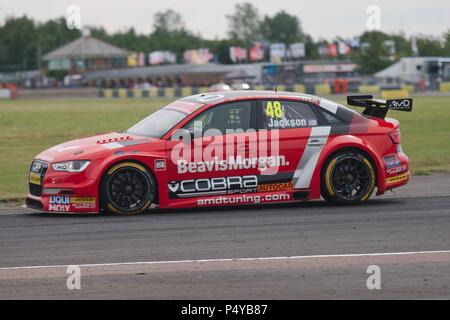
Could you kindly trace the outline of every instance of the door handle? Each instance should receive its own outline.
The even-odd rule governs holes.
[[[309,141],[308,145],[311,146],[320,146],[324,144],[325,143],[321,140],[317,139],[312,139],[314,140]]]

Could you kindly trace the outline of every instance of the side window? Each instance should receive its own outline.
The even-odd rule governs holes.
[[[321,112],[326,120],[330,125],[344,125],[345,123],[344,121],[335,116],[329,112],[321,109]]]
[[[285,129],[296,128],[313,127],[318,125],[318,119],[316,115],[309,105],[305,103],[292,101],[263,100],[261,105],[262,109],[262,129]]]
[[[204,132],[209,129],[219,129],[224,135],[227,129],[233,129],[231,130],[241,129],[245,131],[250,128],[251,116],[251,101],[242,101],[244,102],[229,103],[223,104],[205,111],[187,124],[184,128],[193,129],[195,122],[201,122],[203,131]]]

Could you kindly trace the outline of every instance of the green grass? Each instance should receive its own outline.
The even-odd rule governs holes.
[[[0,201],[23,198],[27,188],[27,172],[32,159],[40,152],[54,145],[70,140],[93,134],[125,130],[138,121],[169,102],[169,100],[151,100],[131,99],[125,100],[73,99],[31,100],[0,101]]]
[[[85,136],[104,132],[125,130],[133,124],[163,105],[167,104],[171,100],[152,100],[136,99],[118,100],[84,99],[20,100],[0,101],[0,202],[22,199],[26,193],[27,185],[27,173],[29,165],[34,156],[47,148],[65,141]],[[450,97],[416,97],[414,101],[414,109],[412,113],[392,112],[388,115],[401,121],[402,139],[402,145],[405,152],[410,158],[413,171],[417,174],[425,174],[436,171],[450,171]],[[344,100],[336,99],[342,104]]]

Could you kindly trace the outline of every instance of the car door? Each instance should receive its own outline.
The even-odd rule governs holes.
[[[242,100],[244,101],[229,102],[210,107],[188,122],[182,129],[185,133],[188,132],[191,139],[189,143],[172,141],[167,144],[169,174],[168,193],[170,201],[195,199],[199,197],[226,196],[236,194],[256,192],[258,184],[257,179],[258,169],[251,155],[258,149],[251,144],[256,141],[256,106],[254,100]]]
[[[268,138],[266,143],[271,146],[271,153],[273,157],[278,153],[278,162],[277,172],[260,179],[262,185],[259,190],[271,191],[284,188],[288,190],[301,189],[308,189],[315,169],[320,151],[325,143],[329,133],[329,127],[325,127],[321,126],[321,117],[314,111],[313,107],[307,102],[295,100],[271,99],[259,100],[258,107],[258,126],[260,131],[268,130],[272,133]]]

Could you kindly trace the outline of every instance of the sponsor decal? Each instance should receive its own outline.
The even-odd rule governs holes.
[[[386,167],[388,170],[391,169],[395,168],[401,165],[401,161],[397,159],[398,160],[396,160],[389,162],[386,163]]]
[[[155,171],[165,171],[166,169],[166,160],[164,159],[157,159],[154,161],[154,165]]]
[[[392,169],[387,170],[387,173],[390,174],[398,173],[403,172],[407,170],[407,166],[405,165],[401,165],[403,166],[396,167]]]
[[[94,209],[96,205],[96,197],[73,197],[62,195],[54,195],[50,196],[49,203],[49,211],[53,211],[66,212],[70,211],[71,208],[76,209]]]
[[[313,103],[313,104],[320,105],[321,103],[321,99],[319,98],[315,98],[311,97],[299,96],[300,100]]]
[[[402,171],[398,169],[401,167],[401,161],[397,157],[395,154],[393,154],[384,157],[385,167],[388,173],[391,173],[400,172]]]
[[[317,126],[317,120],[313,119],[305,120],[307,119],[287,119],[285,116],[285,110],[283,106],[280,101],[268,101],[265,108],[265,113],[269,120],[267,124],[268,128],[295,128],[311,126]]]
[[[396,160],[397,158],[398,157],[394,154],[392,154],[384,156],[384,161],[385,163]]]
[[[291,194],[267,194],[265,195],[249,195],[227,196],[221,196],[209,198],[199,199],[197,201],[197,205],[201,206],[214,205],[219,205],[242,204],[257,204],[267,202],[285,202],[291,200]]]
[[[105,144],[109,143],[122,141],[127,140],[131,140],[134,138],[130,136],[118,136],[120,137],[116,137],[105,139],[104,139],[97,141],[97,144]]]
[[[283,155],[277,156],[245,158],[240,156],[234,157],[229,157],[228,160],[219,160],[196,162],[189,162],[185,160],[178,160],[177,164],[178,172],[179,174],[190,173],[219,172],[223,171],[257,169],[262,172],[273,167],[281,167],[289,165],[289,163]]]
[[[224,95],[220,94],[196,94],[186,98],[189,99],[194,100],[198,102],[205,103],[211,102],[216,100],[223,99],[224,97]]]
[[[405,181],[409,178],[409,173],[406,173],[392,177],[386,179],[386,183],[388,184],[392,184],[400,182]]]
[[[277,119],[270,118],[268,124],[267,124],[269,128],[292,128],[305,127],[309,124],[308,123],[305,119],[289,119],[289,120],[285,118],[277,120]],[[317,121],[315,121],[315,124],[310,124],[313,125],[317,125]]]
[[[70,196],[52,195],[54,196],[50,196],[49,204],[70,204]]]
[[[412,111],[412,99],[395,99],[393,100],[387,100],[387,106],[390,110],[405,111]]]
[[[172,149],[170,155],[172,163],[176,165],[180,164],[206,162],[212,164],[216,161],[221,160],[225,160],[229,162],[248,162],[248,160],[244,161],[242,157],[250,159],[260,157],[279,156],[279,130],[261,130],[257,132],[253,129],[244,130],[239,128],[229,129],[224,133],[217,129],[211,128],[204,131],[202,121],[195,121],[192,130],[182,129],[175,130],[171,137],[171,141],[177,142]],[[265,170],[263,175],[273,175],[278,172],[277,167],[270,167],[270,170]],[[227,170],[226,165],[224,169],[219,169],[218,171]],[[266,153],[270,150],[270,154]]]
[[[386,171],[389,174],[393,174],[403,172],[407,170],[407,166],[406,165],[402,165],[400,159],[398,159],[396,155],[392,153],[392,155],[385,156],[384,159]]]
[[[137,139],[131,138],[129,139],[120,139],[116,141],[112,139],[104,140],[100,140],[102,141],[96,143],[100,144],[103,147],[110,149],[116,149],[124,147],[140,145],[141,144],[143,144],[148,140],[144,139]]]
[[[194,197],[208,195],[221,195],[241,193],[248,193],[257,192],[258,182],[257,176],[253,175],[249,175],[247,176],[237,176],[225,177],[205,178],[176,181],[172,181],[168,183],[169,195],[170,198],[190,197]]]
[[[68,212],[70,208],[70,205],[54,204],[50,204],[49,207],[49,211],[62,212]]]
[[[258,186],[258,192],[271,192],[275,191],[292,190],[293,188],[293,183],[291,182],[287,182],[283,183],[265,184],[263,184]]]
[[[72,197],[71,200],[72,207],[76,209],[94,209],[96,205],[96,198],[94,197]]]
[[[40,185],[41,183],[41,178],[40,174],[32,172],[30,172],[29,178],[29,182],[33,184]]]
[[[49,211],[64,212],[68,212],[70,209],[70,197],[68,196],[61,196],[55,195],[57,196],[51,196],[49,202]]]

